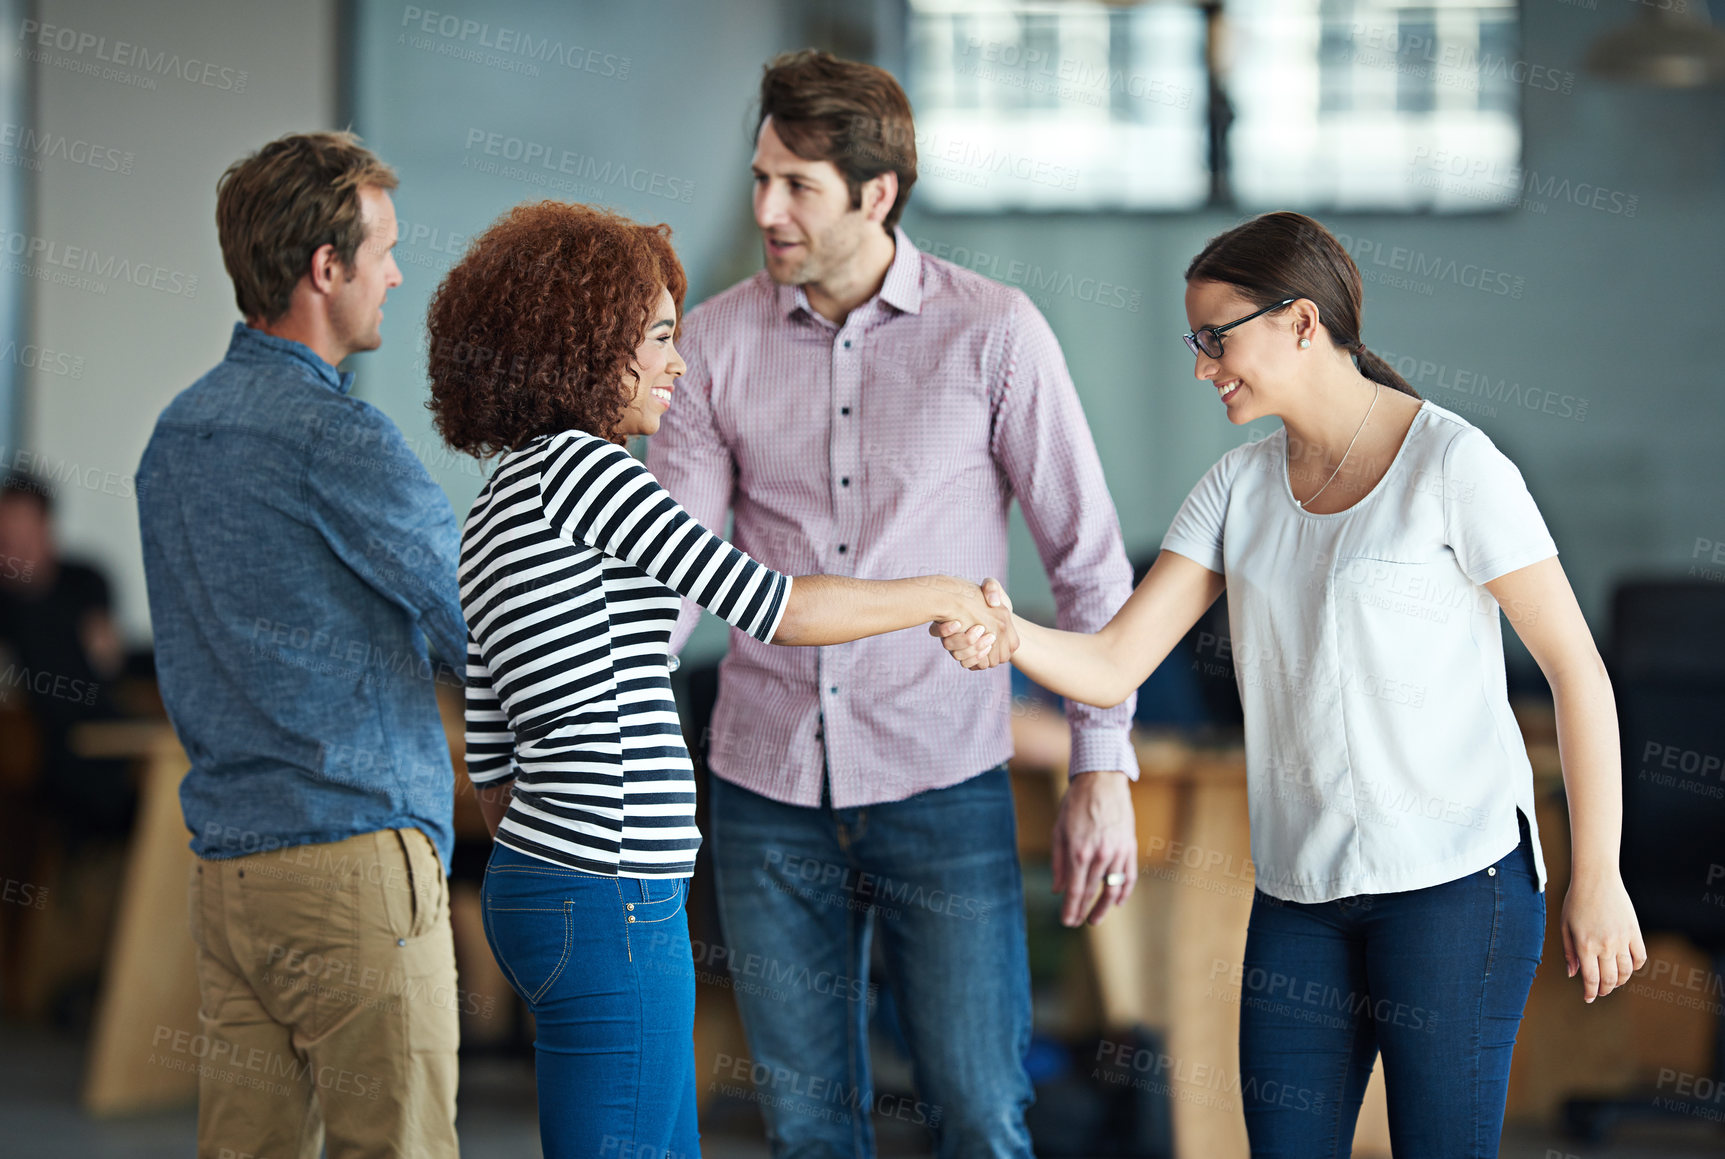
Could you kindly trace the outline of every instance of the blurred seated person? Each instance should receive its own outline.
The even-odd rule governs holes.
[[[84,758],[74,754],[70,737],[77,724],[121,717],[111,683],[123,668],[123,648],[112,618],[108,583],[95,568],[59,558],[52,529],[52,498],[48,482],[14,471],[0,483],[0,705],[24,707],[35,719],[42,743],[35,798],[57,820],[71,845],[83,838],[123,836],[129,832],[136,795],[124,760]]]

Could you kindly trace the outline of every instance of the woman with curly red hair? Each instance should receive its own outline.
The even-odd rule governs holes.
[[[482,457],[502,455],[464,524],[459,574],[468,634],[466,761],[496,841],[483,889],[485,931],[497,960],[535,1016],[541,1137],[546,1156],[698,1154],[693,1056],[693,964],[683,907],[700,835],[694,824],[695,786],[671,691],[669,639],[683,597],[767,643],[832,645],[937,620],[984,624],[1010,647],[1010,619],[986,605],[975,583],[942,576],[886,581],[780,574],[731,546],[687,515],[621,443],[656,431],[684,366],[673,345],[686,281],[664,225],[648,227],[599,209],[548,201],[515,208],[477,239],[439,287],[429,311],[431,404],[438,428],[451,447]]]

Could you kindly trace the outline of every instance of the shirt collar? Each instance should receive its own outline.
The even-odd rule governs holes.
[[[906,313],[919,314],[923,295],[921,254],[901,227],[894,226],[895,253],[880,289],[875,297],[886,304]],[[780,313],[787,318],[800,308],[812,317],[819,317],[810,304],[803,286],[778,285],[777,290]]]
[[[306,345],[293,340],[270,335],[241,321],[235,324],[227,356],[277,360],[294,360],[307,365],[321,382],[342,394],[348,394],[355,378],[352,371],[339,371]]]

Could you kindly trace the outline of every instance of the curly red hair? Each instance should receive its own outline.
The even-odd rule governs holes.
[[[669,241],[669,225],[645,226],[612,212],[583,205],[548,200],[515,207],[477,238],[439,286],[428,309],[430,408],[441,436],[453,448],[482,458],[521,447],[538,436],[576,428],[619,443],[615,430],[636,393],[631,361],[645,334],[662,288],[670,291],[680,317],[687,279]]]

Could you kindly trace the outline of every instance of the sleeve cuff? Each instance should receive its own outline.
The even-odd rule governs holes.
[[[1218,546],[1201,544],[1195,541],[1170,535],[1163,540],[1160,549],[1181,555],[1218,574],[1225,574],[1224,552]]]
[[[756,637],[763,643],[772,644],[784,617],[788,610],[794,579],[793,575],[781,573],[785,582],[779,608],[776,614],[764,634]]]
[[[1069,777],[1087,772],[1107,770],[1124,772],[1130,780],[1138,780],[1139,768],[1129,729],[1074,729],[1072,733]]]

